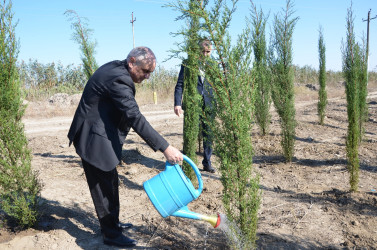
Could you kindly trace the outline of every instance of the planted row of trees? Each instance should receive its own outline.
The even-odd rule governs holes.
[[[213,128],[215,143],[215,150],[220,160],[221,181],[224,187],[223,203],[228,218],[239,226],[244,236],[244,248],[254,247],[256,238],[257,214],[260,202],[259,178],[252,165],[253,146],[250,138],[254,116],[263,135],[267,134],[270,121],[269,109],[272,100],[279,115],[282,129],[282,146],[286,161],[291,161],[294,153],[295,116],[293,82],[295,78],[312,76],[317,73],[308,68],[297,68],[292,63],[292,35],[298,18],[293,16],[293,2],[287,0],[285,9],[274,17],[273,29],[269,48],[266,41],[265,30],[268,16],[252,4],[250,23],[239,36],[234,45],[229,34],[229,26],[236,9],[237,0],[233,0],[229,5],[224,1],[218,0],[210,7],[209,1],[179,1],[171,6],[182,13],[181,19],[186,20],[189,26],[176,34],[184,35],[185,41],[176,51],[177,55],[181,52],[186,53],[187,59],[184,63],[187,68],[184,98],[186,109],[185,115],[184,150],[191,159],[196,160],[196,145],[199,129],[200,101],[196,89],[199,68],[198,59],[200,54],[198,41],[207,36],[213,43],[215,57],[206,61],[204,68],[207,79],[213,87],[216,100],[215,107],[218,119],[208,119],[208,124]],[[21,120],[24,110],[21,87],[29,90],[35,87],[45,89],[58,88],[66,85],[70,90],[73,85],[79,90],[98,67],[94,57],[96,42],[91,42],[89,30],[74,10],[65,12],[73,22],[74,40],[79,43],[84,67],[73,68],[52,64],[43,65],[31,60],[28,65],[23,62],[17,67],[18,44],[14,31],[16,24],[13,19],[12,2],[4,0],[1,4],[0,43],[0,209],[23,226],[31,226],[36,222],[38,215],[39,194],[41,187],[36,175],[31,169],[31,158]],[[350,9],[347,18],[347,39],[342,50],[343,56],[343,71],[346,82],[347,110],[349,123],[346,142],[348,166],[350,177],[351,190],[356,192],[358,181],[358,148],[362,139],[363,125],[367,118],[366,91],[367,84],[366,49],[355,42],[352,9]],[[327,101],[326,82],[325,49],[322,29],[320,29],[318,50],[320,65],[318,75],[320,86],[318,107],[319,121],[323,125]],[[151,79],[152,88],[154,84],[159,79]],[[171,80],[173,74],[164,74]]]
[[[326,72],[326,51],[322,27],[320,27],[318,44],[319,66],[318,72],[309,68],[298,68],[292,64],[292,42],[293,32],[299,17],[294,17],[293,4],[292,0],[287,0],[285,9],[274,17],[273,26],[269,48],[266,43],[265,30],[268,17],[252,3],[250,25],[246,27],[233,46],[228,30],[231,20],[236,8],[237,0],[233,0],[227,5],[225,1],[217,0],[209,7],[209,1],[179,1],[171,6],[182,13],[181,18],[186,20],[190,27],[178,34],[183,35],[185,41],[178,51],[188,54],[186,62],[191,72],[187,77],[185,97],[189,105],[185,114],[185,133],[190,133],[190,137],[184,136],[184,145],[190,145],[190,150],[186,147],[184,152],[189,152],[196,159],[195,153],[197,133],[197,123],[198,102],[195,96],[198,70],[197,41],[206,36],[213,42],[215,54],[213,60],[205,63],[206,79],[210,82],[215,94],[216,120],[206,120],[213,129],[215,141],[215,151],[220,161],[221,180],[224,187],[223,194],[223,202],[227,217],[239,227],[243,236],[243,247],[255,247],[257,215],[260,200],[259,179],[252,166],[253,149],[250,136],[254,117],[263,135],[267,135],[270,119],[269,109],[272,101],[279,116],[282,134],[281,143],[285,160],[290,163],[294,155],[295,129],[296,125],[294,101],[294,78],[305,77],[307,81],[319,82],[318,109],[319,124],[324,125],[327,102],[326,84],[329,76],[330,80],[337,82],[346,79],[347,109],[349,120],[347,139],[347,154],[351,191],[357,191],[358,171],[358,148],[363,130],[363,123],[367,118],[366,96],[367,72],[365,56],[365,46],[361,47],[354,41],[353,18],[349,13],[347,20],[347,41],[343,51],[344,59],[343,68],[344,78],[337,72]]]

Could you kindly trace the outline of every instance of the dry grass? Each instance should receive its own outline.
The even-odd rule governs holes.
[[[153,90],[151,89],[138,89],[136,93],[136,100],[139,105],[155,104],[154,103]],[[157,104],[164,104],[171,103],[172,107],[174,104],[174,87],[170,89],[162,91],[157,91]]]
[[[78,101],[68,104],[64,101],[60,103],[53,103],[49,102],[50,97],[39,101],[35,101],[25,102],[27,106],[24,118],[52,117],[61,116],[73,116],[78,104]],[[136,95],[136,100],[139,106],[151,104],[154,104],[153,91],[150,89],[138,89]],[[166,91],[157,91],[157,104],[170,104],[173,108],[174,100],[174,87]],[[72,96],[67,97],[71,98]]]
[[[37,102],[29,102],[27,105],[25,113],[24,118],[44,118],[60,116],[73,116],[77,106],[69,105],[70,106],[54,105],[50,104],[46,101],[41,101]]]
[[[305,86],[296,86],[294,87],[295,99],[297,101],[310,101],[318,99],[318,95],[317,91],[312,90],[308,88]]]

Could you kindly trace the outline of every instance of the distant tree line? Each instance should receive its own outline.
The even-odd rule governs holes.
[[[87,80],[81,65],[77,66],[71,64],[67,66],[63,66],[60,62],[58,63],[53,62],[44,64],[39,62],[35,59],[29,59],[28,63],[22,61],[17,65],[21,82],[25,89],[32,88],[38,88],[42,89],[55,88],[59,87],[66,86],[72,91],[72,87],[76,90],[81,90],[85,84]]]
[[[81,92],[87,81],[87,77],[81,64],[77,65],[71,64],[65,66],[60,62],[42,63],[35,59],[29,59],[29,62],[21,61],[16,64],[21,85],[25,93],[25,99],[32,99],[37,97],[32,94],[36,89],[41,90],[48,90],[52,93],[60,92],[69,94]],[[174,86],[178,72],[174,69],[169,70],[159,65],[151,76],[151,78],[145,81],[139,88],[143,90],[152,90],[165,93],[170,91]],[[301,66],[293,65],[294,83],[303,85],[308,84],[318,84],[319,71],[310,66]],[[342,71],[336,71],[328,70],[326,73],[326,79],[327,85],[334,85],[345,82],[344,76]],[[377,81],[377,72],[373,71],[369,72],[369,82]]]

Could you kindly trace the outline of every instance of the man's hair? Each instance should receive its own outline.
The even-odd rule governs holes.
[[[138,65],[142,62],[146,64],[152,64],[156,59],[156,58],[153,52],[150,48],[141,46],[143,47],[137,47],[131,50],[128,55],[126,59],[128,63],[130,61],[131,57],[134,57],[136,61],[135,63]]]
[[[203,39],[199,41],[199,45],[203,50],[203,48],[207,48],[211,46],[212,46],[212,44],[210,40],[206,38]]]

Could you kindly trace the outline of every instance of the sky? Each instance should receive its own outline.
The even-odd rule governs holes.
[[[77,65],[81,64],[79,45],[72,40],[73,31],[68,17],[64,14],[66,10],[74,10],[81,17],[87,19],[88,27],[93,30],[92,38],[97,42],[95,57],[99,65],[115,60],[124,60],[133,46],[133,36],[131,18],[134,13],[134,36],[135,46],[147,46],[153,50],[157,58],[157,64],[167,69],[179,69],[180,59],[171,59],[166,61],[171,54],[168,50],[177,49],[175,42],[182,42],[183,37],[176,37],[172,35],[185,25],[182,20],[176,21],[180,13],[173,9],[163,6],[173,0],[93,0],[89,1],[79,0],[13,0],[14,19],[19,21],[16,27],[16,34],[20,42],[20,50],[18,59],[27,62],[31,59],[44,64],[55,62],[65,65],[73,64]],[[300,66],[309,66],[318,70],[318,49],[319,29],[322,25],[326,52],[326,70],[342,71],[342,57],[341,50],[342,42],[346,37],[346,24],[347,10],[351,5],[351,0],[294,0],[294,17],[300,17],[293,32],[293,64]],[[357,42],[362,42],[362,37],[367,35],[367,24],[366,19],[371,8],[371,18],[377,17],[377,0],[354,0],[352,4],[354,15],[354,29]],[[239,0],[236,13],[233,17],[229,31],[234,41],[246,25],[245,21],[250,15],[250,0]],[[265,13],[270,13],[266,29],[267,39],[271,32],[273,17],[285,8],[286,0],[253,0],[254,4]],[[369,70],[377,71],[377,18],[370,21]]]

